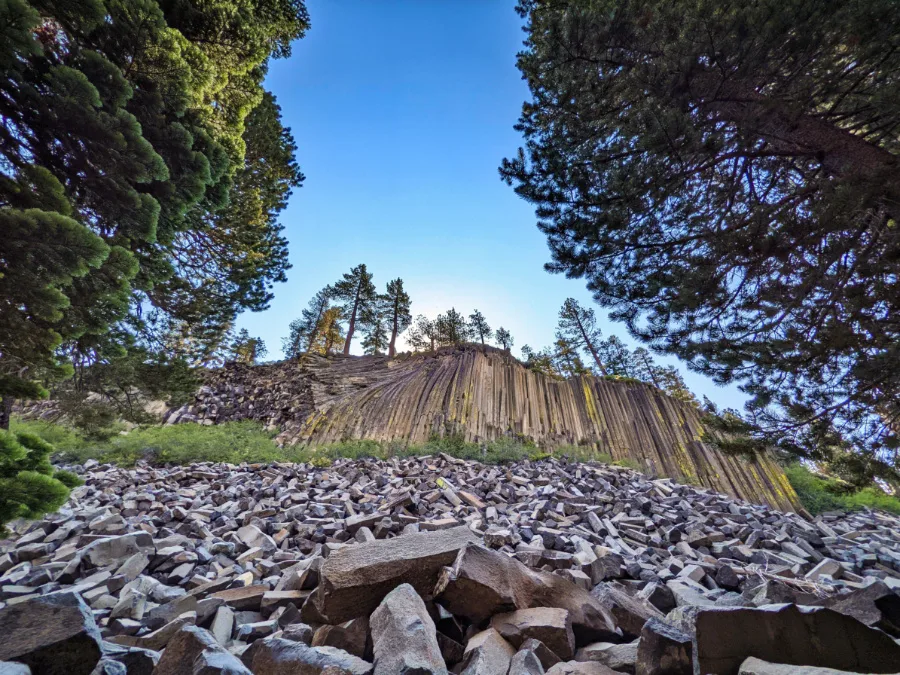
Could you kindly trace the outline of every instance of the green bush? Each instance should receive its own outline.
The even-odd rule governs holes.
[[[824,478],[815,474],[802,464],[796,463],[785,467],[785,473],[803,506],[813,515],[828,511],[851,511],[866,508],[879,509],[900,515],[900,499],[887,494],[874,485],[855,492],[847,493],[845,484],[835,480]]]
[[[56,451],[67,453],[82,450],[87,446],[87,442],[83,436],[72,428],[66,425],[53,423],[41,420],[23,420],[14,416],[11,421],[10,431],[14,433],[24,432],[36,436],[53,445]]]
[[[13,433],[0,429],[0,536],[6,533],[5,524],[16,518],[32,519],[57,509],[65,503],[71,489],[81,481],[73,474],[62,471],[56,471],[50,463],[50,457],[54,450],[53,446],[34,434],[23,432]]]

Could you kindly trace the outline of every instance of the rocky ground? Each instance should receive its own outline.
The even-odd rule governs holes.
[[[436,456],[396,461],[342,461],[327,469],[295,464],[239,466],[204,464],[176,468],[83,466],[84,483],[63,510],[38,522],[13,524],[14,536],[0,546],[0,674],[239,674],[273,675],[394,673],[539,674],[824,673],[823,666],[851,672],[900,673],[900,519],[879,513],[823,515],[812,521],[616,467],[540,461],[498,467]]]

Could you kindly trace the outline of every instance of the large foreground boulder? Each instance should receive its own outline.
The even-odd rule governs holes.
[[[742,663],[739,671],[739,675],[849,675],[849,671],[845,671],[827,668],[812,666],[797,666],[785,664],[771,663],[751,656]]]
[[[154,675],[252,675],[248,669],[234,656],[224,649],[208,631],[192,625],[185,625],[170,640],[154,671]]]
[[[241,656],[241,661],[256,675],[319,675],[326,672],[344,675],[371,675],[373,671],[372,664],[339,649],[331,647],[311,647],[301,642],[296,642],[278,638],[267,638],[253,643]]]
[[[378,540],[341,549],[331,554],[322,565],[320,572],[320,586],[318,592],[318,609],[332,625],[371,613],[391,590],[401,584],[410,584],[420,596],[429,599],[442,568],[453,563],[462,547],[477,539],[466,525],[439,531],[411,534],[387,540]]]
[[[824,608],[785,604],[751,608],[703,608],[697,613],[695,622],[697,657],[700,673],[716,675],[737,675],[743,660],[752,656],[766,661],[801,666],[816,666],[867,673],[895,673],[900,665],[900,646],[885,633],[867,626],[849,616]]]
[[[30,667],[33,673],[43,675],[89,675],[101,658],[101,636],[90,609],[76,592],[61,592],[38,597],[0,610],[0,661],[17,661]]]
[[[374,654],[374,675],[448,675],[437,640],[435,625],[428,613],[423,601],[410,584],[402,584],[388,594],[373,613],[370,620]]]
[[[600,641],[622,641],[622,636],[608,610],[586,591],[560,576],[530,569],[517,560],[474,544],[467,544],[460,552],[452,567],[444,570],[435,589],[435,598],[452,613],[479,622],[499,613],[536,607],[554,607],[568,610],[575,637],[581,643]]]

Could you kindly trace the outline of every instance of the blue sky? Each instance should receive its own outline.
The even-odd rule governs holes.
[[[583,282],[545,273],[542,265],[550,258],[545,239],[536,227],[533,209],[500,180],[497,169],[502,159],[515,153],[522,140],[513,127],[529,92],[514,64],[524,36],[512,0],[392,0],[385,2],[357,0],[307,0],[312,30],[295,45],[290,59],[272,62],[266,86],[275,94],[298,145],[298,161],[307,178],[280,218],[290,243],[292,265],[287,283],[278,285],[269,311],[241,316],[237,325],[266,340],[270,358],[280,358],[280,340],[313,294],[356,264],[366,263],[381,291],[388,280],[401,276],[412,299],[412,313],[433,316],[452,307],[467,314],[478,307],[494,328],[502,325],[513,333],[516,354],[524,343],[538,349],[551,343],[560,305],[568,296],[594,307],[605,334],[613,333],[634,345],[623,326],[609,322],[603,309],[593,304]],[[681,366],[690,387],[722,405],[738,407],[744,398],[735,388],[722,388]]]

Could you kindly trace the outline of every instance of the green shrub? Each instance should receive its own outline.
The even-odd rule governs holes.
[[[5,524],[16,518],[35,518],[59,508],[67,499],[71,488],[80,483],[79,479],[72,473],[56,471],[50,463],[50,457],[54,450],[53,446],[36,435],[25,432],[13,433],[0,429],[0,535],[6,534]]]
[[[785,473],[803,506],[813,515],[828,511],[850,511],[865,508],[879,509],[900,515],[900,499],[887,494],[874,485],[848,494],[844,483],[818,476],[801,464],[796,463],[785,467]]]
[[[25,432],[36,436],[53,445],[56,451],[65,453],[83,450],[88,443],[81,434],[70,427],[62,424],[53,423],[41,420],[23,420],[14,416],[11,421],[10,431],[14,433]]]

